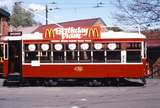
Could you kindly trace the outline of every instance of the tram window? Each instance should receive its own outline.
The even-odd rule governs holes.
[[[78,62],[78,57],[77,44],[74,43],[70,43],[66,45],[66,62]]]
[[[7,59],[8,57],[8,46],[9,45],[5,44],[5,57],[3,58]]]
[[[93,62],[105,62],[105,57],[104,48],[104,44],[100,43],[94,43],[93,46]]]
[[[27,63],[31,63],[32,60],[38,60],[38,55],[37,57],[38,53],[39,52],[26,52],[25,55],[25,62]]]
[[[36,44],[26,44],[25,46],[24,44],[25,52],[25,63],[31,63],[32,60],[38,60],[38,45]]]
[[[94,51],[93,54],[93,62],[105,62],[105,58],[104,51]]]
[[[0,44],[0,57],[3,57],[4,56],[3,51],[3,44]]]
[[[136,63],[141,62],[141,51],[127,51],[127,62],[130,63]]]
[[[91,44],[89,43],[82,43],[78,46],[80,46],[80,62],[91,62]]]
[[[51,61],[51,48],[50,44],[41,44],[40,47],[40,62],[43,63],[50,63]]]
[[[133,43],[129,43],[127,50],[128,49],[141,49],[141,43],[139,42],[135,42]]]
[[[107,62],[112,63],[120,63],[121,61],[121,51],[107,51]]]
[[[91,62],[91,51],[80,51],[80,62]]]
[[[59,63],[64,62],[64,52],[62,51],[55,51],[57,52],[53,52],[53,60],[55,63]]]
[[[53,45],[53,62],[58,63],[63,63],[64,61],[64,44],[58,43],[54,44]]]

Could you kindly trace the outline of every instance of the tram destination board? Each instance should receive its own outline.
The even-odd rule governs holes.
[[[16,31],[12,32],[8,32],[8,35],[11,36],[22,36],[22,31]]]

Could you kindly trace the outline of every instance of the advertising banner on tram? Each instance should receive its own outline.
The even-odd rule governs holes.
[[[77,39],[95,39],[100,38],[101,31],[100,28],[101,27],[95,26],[91,27],[71,27],[63,28],[65,27],[49,28],[45,29],[43,34],[43,38],[49,40],[47,39],[51,40],[60,39],[64,40]]]

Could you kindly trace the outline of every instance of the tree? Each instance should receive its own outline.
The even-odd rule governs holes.
[[[21,7],[21,3],[17,2],[16,2],[13,7],[12,14],[10,20],[10,24],[15,27],[21,26],[25,27],[26,26],[33,26],[31,25],[36,24],[36,22],[33,18],[34,16],[31,12],[27,11]]]
[[[159,24],[160,22],[160,0],[116,0],[116,3],[114,5],[120,10],[114,15],[118,22],[123,23],[121,24],[134,25],[140,25],[146,27],[150,25],[152,25]]]

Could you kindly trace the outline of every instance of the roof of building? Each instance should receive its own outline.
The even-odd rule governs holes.
[[[5,17],[9,17],[10,15],[10,13],[5,10],[1,8],[0,9],[0,15],[4,16]]]
[[[100,18],[93,18],[91,19],[84,19],[80,20],[70,21],[60,23],[54,24],[43,25],[34,30],[33,32],[42,32],[47,28],[63,27],[77,27],[82,26],[80,27],[90,26],[94,26],[92,25],[96,24],[97,21],[101,21],[105,27],[106,25],[102,19]]]
[[[11,31],[20,31],[24,34],[32,33],[33,31],[33,30],[37,29],[40,25],[32,25],[34,26],[25,27],[19,26],[21,27],[16,28],[12,26],[11,27]]]
[[[150,47],[160,47],[160,31],[158,30],[155,31],[153,30],[145,32],[142,34],[146,35],[147,39],[147,46]]]

